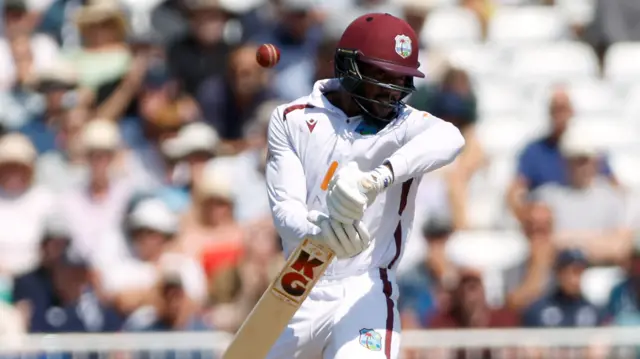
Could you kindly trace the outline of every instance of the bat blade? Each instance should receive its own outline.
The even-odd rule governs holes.
[[[335,255],[327,248],[306,238],[296,249],[289,258],[285,266],[276,279],[265,292],[236,334],[232,342],[225,353],[222,359],[265,359],[271,348],[324,272]]]

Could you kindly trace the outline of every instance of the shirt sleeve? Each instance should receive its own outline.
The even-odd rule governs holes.
[[[271,116],[268,131],[268,151],[266,169],[267,192],[275,227],[282,238],[290,240],[300,240],[309,235],[318,234],[318,228],[307,220],[308,210],[306,204],[307,191],[305,174],[302,163],[297,155],[287,131],[285,123],[280,114],[280,109],[276,109]]]
[[[403,182],[413,177],[417,177],[424,174],[438,169],[452,162],[464,147],[465,141],[460,131],[453,125],[427,113],[421,113],[422,118],[418,121],[425,121],[423,125],[415,126],[409,126],[409,140],[387,160],[393,169],[395,182]]]

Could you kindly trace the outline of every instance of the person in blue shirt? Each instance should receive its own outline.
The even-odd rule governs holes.
[[[566,249],[558,253],[555,265],[555,279],[557,286],[548,294],[532,304],[523,314],[523,324],[527,327],[593,327],[601,325],[603,321],[602,311],[584,298],[581,292],[581,277],[588,264],[586,257],[579,249]]]
[[[552,94],[549,107],[550,125],[550,131],[547,135],[532,142],[525,146],[519,156],[517,166],[517,173],[508,190],[507,199],[509,206],[518,219],[523,220],[525,203],[528,194],[537,188],[547,183],[568,184],[568,175],[564,157],[560,154],[559,143],[574,113],[573,107],[568,93],[562,88],[557,88]],[[605,158],[601,158],[600,173],[610,178],[612,182],[617,183]]]
[[[37,331],[47,333],[99,333],[116,332],[120,330],[124,320],[117,311],[103,300],[98,294],[92,282],[92,276],[88,263],[78,255],[72,246],[68,246],[59,261],[53,268],[51,275],[54,292],[58,299],[57,303],[53,303],[43,312],[34,313],[34,316],[39,315],[34,319],[38,324]]]
[[[58,266],[63,254],[70,242],[68,234],[61,230],[47,226],[40,244],[40,265],[31,271],[17,277],[14,281],[12,292],[12,296],[13,304],[19,309],[26,319],[28,332],[43,332],[47,326],[46,321],[46,314],[48,309],[60,305],[61,300],[55,291],[52,277],[54,268]]]
[[[57,73],[51,73],[41,74],[35,86],[35,90],[44,96],[46,103],[46,109],[32,119],[16,129],[16,131],[25,135],[32,141],[39,154],[41,154],[58,149],[58,143],[59,129],[61,122],[67,120],[70,111],[80,103],[80,94],[77,89],[78,88],[77,79],[67,74]]]
[[[399,290],[402,294],[399,299],[398,306],[402,317],[406,318],[405,322],[425,328],[442,303],[438,303],[438,295],[442,288],[441,277],[445,268],[442,268],[444,248],[453,231],[452,223],[446,218],[435,217],[428,220],[423,227],[423,236],[428,243],[428,249],[424,260],[419,262],[411,269],[399,276],[398,281]]]

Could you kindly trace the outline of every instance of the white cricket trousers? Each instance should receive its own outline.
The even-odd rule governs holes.
[[[395,271],[376,268],[361,273],[339,278],[333,277],[324,277],[320,279],[269,353],[266,359],[397,359],[399,355],[400,339],[400,321],[397,307],[398,289],[395,279]]]

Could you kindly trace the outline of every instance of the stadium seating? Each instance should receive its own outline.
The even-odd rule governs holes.
[[[544,6],[528,6],[515,8],[507,7],[498,9],[495,14],[489,26],[488,33],[488,41],[501,44],[516,45],[524,43],[532,45],[536,43],[546,43],[568,38],[568,24],[562,13],[551,7]]]
[[[609,48],[605,56],[604,63],[604,74],[606,78],[616,84],[624,86],[637,81],[640,75],[640,64],[637,59],[640,58],[640,43],[616,43]]]
[[[446,7],[433,10],[428,16],[428,20],[425,25],[421,34],[421,41],[423,41],[429,46],[439,46],[444,45],[478,43],[481,39],[481,24],[477,17],[469,10],[463,8],[453,7]]]

